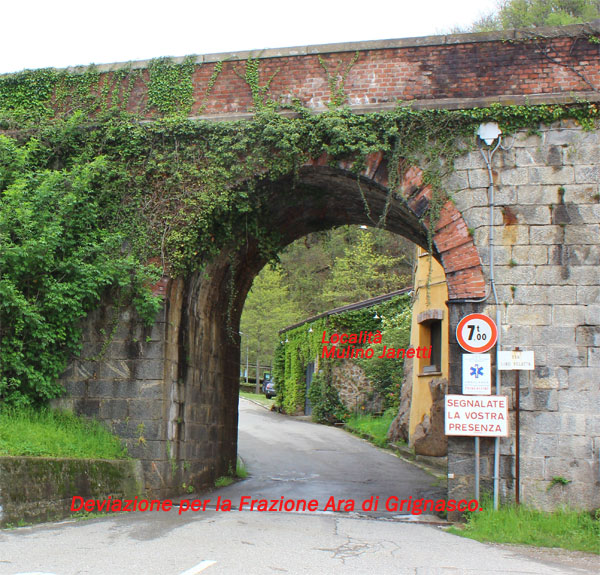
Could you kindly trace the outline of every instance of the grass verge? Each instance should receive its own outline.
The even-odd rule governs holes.
[[[384,414],[380,416],[356,414],[351,416],[345,425],[346,429],[370,441],[380,447],[388,447],[387,437],[388,429],[396,414],[391,410],[387,410]]]
[[[531,545],[541,547],[558,547],[570,550],[600,554],[600,513],[596,512],[595,516],[590,513],[565,509],[549,512],[535,510],[522,506],[504,506],[495,512],[489,503],[483,502],[483,510],[470,514],[464,528],[453,526],[448,530],[454,534],[484,542],[490,542]]]
[[[262,394],[257,394],[249,392],[240,391],[239,395],[244,398],[253,400],[261,404],[269,407],[275,404],[275,399],[268,399]]]
[[[33,456],[79,458],[118,459],[127,458],[127,453],[120,440],[98,422],[77,417],[70,413],[47,409],[35,410],[31,408],[6,408],[0,409],[0,456]]]

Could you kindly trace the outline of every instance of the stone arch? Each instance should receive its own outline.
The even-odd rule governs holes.
[[[167,497],[181,490],[183,484],[200,488],[235,469],[237,450],[239,363],[240,352],[239,323],[245,299],[253,280],[267,262],[259,247],[259,239],[240,229],[238,240],[225,248],[200,271],[175,279],[163,278],[154,289],[164,297],[164,308],[151,329],[143,327],[132,310],[118,311],[109,299],[87,319],[83,332],[83,350],[81,358],[73,362],[62,378],[69,396],[65,406],[105,421],[127,442],[130,454],[142,461],[146,491],[151,495]],[[420,169],[413,167],[401,171],[403,178],[393,195],[389,193],[390,168],[382,153],[369,155],[360,174],[355,173],[350,162],[333,162],[326,155],[302,165],[295,174],[273,181],[259,178],[256,184],[264,205],[262,224],[276,236],[280,248],[307,234],[346,224],[377,225],[384,210],[388,210],[383,227],[427,249],[429,232],[426,212],[433,193]],[[485,296],[485,281],[477,249],[460,212],[450,200],[441,207],[432,238],[434,257],[441,262],[447,277],[450,302],[472,301]],[[113,329],[106,321],[120,313],[119,329],[100,362],[84,359],[96,355],[104,333]]]
[[[234,468],[237,449],[237,398],[240,350],[239,323],[245,299],[254,278],[266,263],[255,237],[244,237],[241,248],[224,249],[205,269],[181,281],[170,282],[167,291],[168,320],[166,337],[165,400],[168,404],[168,432],[169,458],[188,463],[189,471],[174,481],[175,486],[184,481],[202,485]],[[389,168],[381,153],[368,157],[364,170],[357,176],[347,163],[332,164],[326,155],[299,168],[298,174],[272,182],[260,182],[261,190],[268,199],[265,225],[279,234],[282,247],[311,232],[324,230],[344,224],[376,225],[387,208],[384,227],[411,240],[426,249],[428,244],[428,221],[424,218],[433,190],[423,183],[423,171],[413,167],[405,171],[399,193],[388,194]],[[459,211],[450,200],[442,207],[433,237],[434,255],[446,270],[450,299],[479,298],[485,294],[485,283],[478,252]],[[288,193],[293,185],[295,193]]]

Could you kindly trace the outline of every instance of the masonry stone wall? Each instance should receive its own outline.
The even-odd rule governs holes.
[[[337,389],[340,399],[346,408],[352,413],[358,412],[369,413],[376,413],[382,410],[383,404],[383,399],[375,390],[372,381],[369,380],[363,369],[351,361],[347,360],[343,360],[338,364],[334,365],[332,369],[332,384]]]
[[[535,351],[535,371],[520,371],[521,411],[521,500],[548,509],[564,503],[592,509],[600,506],[600,131],[585,131],[572,121],[543,127],[535,134],[524,132],[503,138],[504,149],[499,149],[493,158],[496,207],[494,214],[495,275],[501,314],[501,348],[507,350],[517,348]],[[456,161],[456,170],[447,183],[448,189],[457,191],[454,195],[455,203],[468,225],[489,277],[489,241],[488,171],[481,152],[474,150]],[[473,490],[473,439],[451,438],[449,450],[450,493]],[[501,495],[508,500],[514,499],[515,452],[514,415],[511,411],[511,438],[501,439]],[[483,312],[496,318],[491,296],[486,303],[450,302],[451,326],[456,326],[460,318],[471,312]],[[460,393],[462,351],[458,346],[451,327],[451,371],[449,393]],[[491,487],[493,440],[482,440],[482,471],[484,486]],[[502,375],[502,393],[508,395],[514,409],[515,372],[504,371]]]
[[[216,478],[234,469],[237,446],[237,404],[239,376],[239,344],[229,353],[221,343],[223,336],[219,331],[225,324],[213,287],[197,273],[186,280],[163,278],[154,290],[164,296],[164,305],[152,326],[145,326],[132,308],[119,306],[109,292],[100,307],[83,322],[83,344],[80,356],[72,361],[62,377],[66,395],[54,404],[102,421],[125,442],[129,455],[141,461],[144,478],[143,488],[148,495],[164,497],[183,492],[190,486],[199,489],[211,486]],[[213,275],[217,282],[222,279],[216,271]],[[219,318],[210,317],[213,312]]]
[[[533,349],[536,359],[536,371],[521,373],[521,460],[522,500],[548,509],[562,502],[587,508],[600,507],[600,356],[600,182],[599,165],[600,131],[585,131],[572,122],[540,127],[538,134],[521,132],[505,139],[493,159],[496,206],[493,217],[496,283],[501,315],[501,348]],[[165,306],[153,327],[144,328],[131,310],[118,308],[110,299],[85,322],[83,354],[63,376],[69,397],[65,401],[77,411],[101,418],[126,440],[133,456],[143,462],[146,489],[154,494],[173,494],[185,484],[206,485],[235,462],[237,418],[236,406],[240,341],[232,341],[225,331],[230,258],[225,252],[205,275],[167,282],[158,288],[165,294]],[[461,317],[473,311],[496,317],[492,300],[477,302],[485,292],[485,274],[489,275],[489,240],[488,170],[477,148],[456,160],[456,171],[445,183],[454,200],[444,207],[434,237],[449,282],[450,346],[449,393],[461,393],[461,352],[453,331]],[[448,451],[449,497],[473,494],[473,439],[449,438]],[[501,495],[506,501],[514,498],[515,457],[513,424],[510,438],[501,440]],[[240,286],[234,306],[237,321],[252,279],[264,263],[249,257],[247,249],[234,281]],[[310,203],[297,212],[301,220],[290,222],[286,211],[273,201],[273,225],[298,238],[306,233],[305,213],[312,213]],[[482,487],[492,487],[493,440],[482,440]],[[414,170],[407,185],[409,210],[427,197],[427,188],[419,185],[420,171]],[[325,213],[339,216],[339,223],[363,223],[364,212],[357,198],[357,209],[340,215],[334,194]],[[401,234],[403,222],[414,216],[399,210],[389,218],[390,229]],[[514,373],[503,372],[502,385],[514,408]],[[314,183],[317,173],[328,182],[333,170],[316,166],[308,173]],[[339,178],[326,189],[346,191]],[[386,173],[375,164],[367,166],[367,173]]]
[[[83,339],[80,357],[72,361],[62,378],[66,396],[54,401],[54,405],[100,420],[123,440],[130,456],[140,460],[144,471],[144,487],[148,492],[165,493],[171,479],[167,439],[167,429],[170,400],[165,379],[165,356],[168,312],[168,306],[162,309],[153,326],[147,328],[131,308],[120,308],[113,300],[111,294],[107,294],[102,305],[83,322]]]
[[[73,515],[71,508],[74,496],[101,500],[110,496],[116,499],[132,498],[142,494],[142,468],[137,460],[109,460],[30,457],[14,457],[2,456],[0,460],[0,526],[17,526],[22,524],[60,519]]]

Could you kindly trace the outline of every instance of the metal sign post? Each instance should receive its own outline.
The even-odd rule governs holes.
[[[479,503],[480,487],[480,439],[477,435],[474,439],[475,449],[475,475],[474,477],[475,481],[475,498]]]
[[[490,355],[483,352],[489,351],[496,343],[498,336],[497,324],[490,318],[483,314],[473,313],[462,318],[457,327],[456,334],[457,341],[461,347],[472,355],[463,354],[463,367],[462,394],[491,394],[491,368]],[[475,498],[479,501],[480,489],[480,435],[475,435],[474,440],[475,462],[474,478],[475,482]],[[496,436],[497,447],[499,440]],[[495,494],[497,484],[495,480]]]
[[[498,370],[515,370],[515,467],[515,504],[520,505],[520,370],[533,370],[535,366],[533,351],[521,351],[517,346],[514,351],[502,351],[499,356],[498,365]]]
[[[517,505],[520,505],[520,381],[519,372],[517,369],[515,376],[515,404],[516,402],[515,411],[515,436],[516,434],[515,443],[515,455],[516,459],[515,464],[515,501]]]

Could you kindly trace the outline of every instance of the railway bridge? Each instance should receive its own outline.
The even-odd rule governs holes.
[[[496,121],[505,132],[511,128],[501,119],[539,113],[543,121],[511,130],[487,166],[473,129],[470,136],[461,135],[452,158],[453,170],[445,170],[434,183],[427,160],[410,162],[384,150],[385,134],[373,134],[372,148],[357,168],[355,157],[335,154],[335,126],[327,145],[275,177],[264,178],[260,162],[255,163],[256,181],[252,189],[261,199],[262,223],[282,247],[306,234],[344,224],[380,225],[432,251],[445,270],[449,288],[450,342],[450,393],[461,393],[461,352],[453,335],[460,318],[473,311],[501,317],[501,346],[535,351],[536,369],[521,378],[523,499],[548,508],[560,501],[589,508],[600,508],[600,273],[600,132],[592,120],[600,97],[600,21],[577,26],[302,47],[98,66],[95,98],[110,102],[120,98],[123,108],[149,122],[176,112],[200,123],[253,122],[258,108],[271,105],[284,117],[326,114],[337,108],[348,123],[399,111],[456,110],[474,115],[482,108],[481,122]],[[153,327],[145,327],[130,308],[120,309],[108,300],[84,322],[83,354],[65,371],[66,402],[80,412],[106,420],[128,443],[132,454],[144,463],[146,488],[155,495],[172,495],[184,484],[205,485],[235,467],[240,345],[239,320],[246,294],[266,260],[254,229],[237,230],[244,241],[226,245],[194,271],[174,278],[166,275],[153,288],[165,300]],[[473,445],[469,439],[450,438],[448,458],[449,497],[471,493],[473,488]],[[507,500],[513,496],[515,459],[512,437],[501,441],[500,492]],[[482,442],[482,478],[492,475],[490,444]],[[493,232],[496,305],[490,294],[490,238]],[[503,376],[504,390],[513,404],[514,376]],[[100,360],[88,360],[102,347],[104,352]],[[494,205],[490,205],[490,183],[495,189]],[[107,346],[101,333],[113,334]]]

